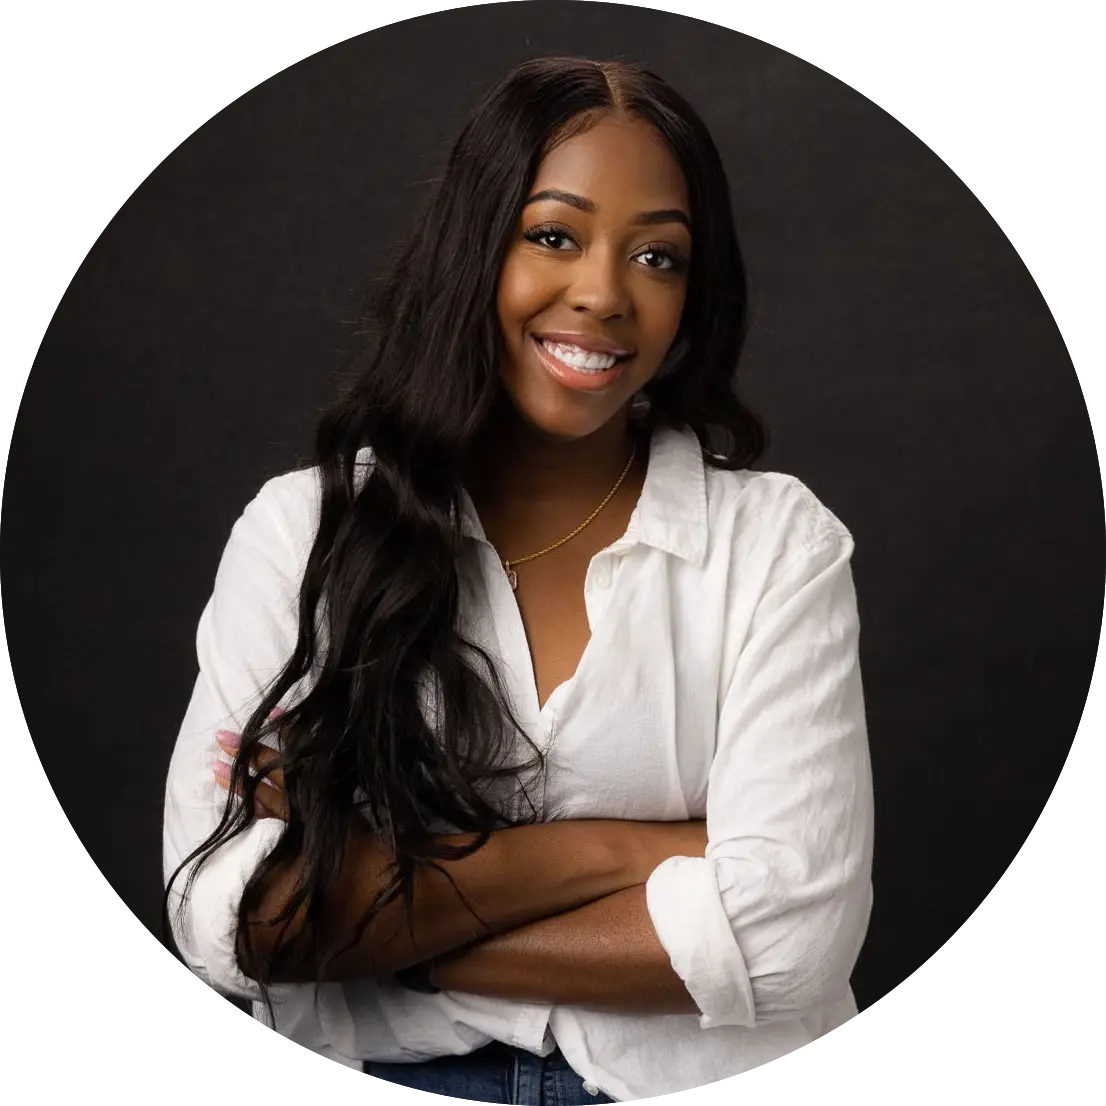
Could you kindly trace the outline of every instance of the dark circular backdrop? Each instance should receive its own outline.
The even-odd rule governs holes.
[[[774,445],[759,467],[797,474],[854,532],[861,643],[877,802],[874,917],[853,983],[862,1008],[889,991],[936,951],[980,904],[1021,846],[1046,802],[1077,729],[1096,656],[1104,584],[1103,501],[1092,433],[1075,374],[1049,310],[1009,241],[953,172],[907,130],[853,89],[785,52],[726,29],[654,10],[593,3],[508,3],[449,11],[375,30],[306,59],[242,96],[189,138],[142,183],[91,249],[55,314],[31,373],[13,435],[0,527],[0,568],[10,657],[27,723],[58,800],[102,874],[143,922],[158,930],[161,804],[168,760],[196,673],[193,634],[232,523],[263,480],[302,459],[365,282],[378,269],[444,163],[446,150],[482,89],[517,60],[549,51],[638,60],[660,72],[702,111],[726,163],[753,290],[754,321],[742,368],[746,396],[770,424]]]

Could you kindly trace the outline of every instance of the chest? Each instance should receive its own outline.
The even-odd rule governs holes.
[[[717,730],[717,662],[706,656],[710,627],[694,638],[680,630],[682,604],[660,575],[654,585],[632,560],[625,563],[598,541],[539,567],[540,558],[518,566],[518,587],[513,594],[529,655],[533,684],[526,688],[541,713],[535,730],[547,754],[544,817],[649,817],[663,820],[703,815],[710,759]],[[504,624],[512,615],[504,609]]]
[[[607,550],[625,536],[636,500],[635,487],[630,484],[576,534],[571,533],[585,515],[582,503],[560,512],[537,510],[502,514],[493,508],[485,516],[484,525],[494,558],[510,557],[513,607],[522,629],[538,710],[543,709],[557,688],[571,681],[580,667],[593,636],[593,613],[588,610],[589,576],[594,562],[607,558]]]
[[[542,557],[517,567],[518,587],[513,592],[493,551],[483,546],[481,570],[471,573],[471,612],[478,612],[482,640],[499,663],[517,717],[529,737],[544,753],[545,769],[541,806],[544,818],[680,819],[703,815],[710,764],[716,744],[721,651],[722,611],[707,604],[694,572],[681,572],[662,551],[618,544],[590,552],[585,545],[541,566]]]
[[[556,688],[570,681],[576,673],[592,638],[592,630],[585,599],[587,576],[593,557],[585,545],[573,550],[563,549],[555,557],[539,559],[519,566],[516,570],[517,585],[514,595],[529,654],[538,708],[543,709]]]

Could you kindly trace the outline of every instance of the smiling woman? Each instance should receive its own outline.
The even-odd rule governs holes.
[[[636,1099],[693,1087],[757,1066],[816,1038],[856,1012],[848,981],[869,921],[872,836],[871,789],[849,532],[796,478],[752,470],[765,434],[732,387],[744,329],[745,287],[725,174],[711,137],[691,106],[657,76],[631,64],[548,57],[519,65],[488,92],[457,139],[443,181],[373,307],[369,344],[350,387],[320,424],[314,465],[269,481],[233,527],[198,634],[200,674],[170,765],[165,820],[166,913],[185,961],[219,991],[255,1000],[255,1014],[302,1045],[391,1082],[478,1101],[571,1103]]]
[[[522,209],[519,234],[506,253],[497,301],[506,349],[502,378],[515,405],[536,428],[558,438],[578,439],[619,424],[611,419],[657,372],[677,334],[687,292],[687,260],[692,253],[687,181],[676,159],[651,125],[629,115],[611,113],[583,132],[556,145],[540,164],[533,192]]]

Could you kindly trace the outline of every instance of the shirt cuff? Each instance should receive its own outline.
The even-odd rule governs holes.
[[[701,1012],[700,1025],[703,1029],[731,1025],[750,1027],[755,1026],[755,1008],[753,994],[744,959],[721,901],[713,862],[708,859],[676,856],[663,861],[651,874],[646,883],[646,902],[652,923],[673,967]]]
[[[245,832],[220,847],[200,870],[193,884],[185,912],[191,931],[191,939],[181,951],[189,965],[214,988],[229,995],[256,1000],[260,997],[260,987],[239,970],[236,953],[236,939],[238,911],[246,883],[280,837],[283,827],[279,820],[266,818],[257,821]]]

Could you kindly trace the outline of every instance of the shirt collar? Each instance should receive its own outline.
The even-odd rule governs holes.
[[[631,517],[626,533],[614,546],[623,547],[637,543],[651,546],[698,565],[702,564],[707,548],[707,505],[705,467],[700,443],[693,430],[662,427],[655,428],[651,440],[649,461],[641,495]],[[486,543],[486,537],[468,493],[462,489],[462,533],[466,537]]]

